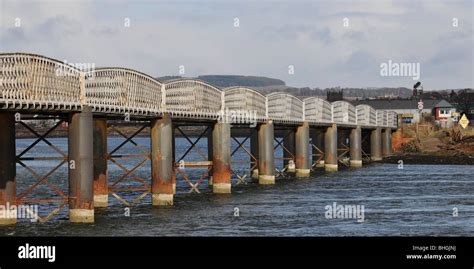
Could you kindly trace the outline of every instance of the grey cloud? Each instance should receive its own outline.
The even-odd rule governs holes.
[[[272,26],[267,26],[260,29],[257,33],[257,35],[260,35],[270,40],[277,41],[288,40],[292,40],[296,39],[302,35],[306,35],[310,37],[314,41],[328,43],[332,40],[330,28],[326,27],[319,27],[307,25],[286,24],[278,27]]]
[[[392,5],[385,1],[367,0],[353,5],[348,1],[245,1],[241,2],[193,1],[142,1],[125,3],[125,7],[114,3],[90,2],[91,7],[81,8],[79,1],[69,1],[65,8],[52,11],[47,8],[38,9],[37,24],[19,29],[1,27],[1,51],[18,51],[45,52],[47,56],[60,59],[73,59],[97,62],[101,66],[119,65],[136,69],[154,76],[173,75],[181,64],[186,66],[187,75],[214,74],[239,74],[271,76],[285,80],[292,86],[329,87],[339,85],[342,77],[347,86],[393,86],[403,80],[381,79],[378,74],[381,56],[395,59],[413,59],[422,63],[426,85],[450,86],[456,81],[464,86],[472,82],[473,56],[472,9],[474,4],[470,0],[449,5],[450,13],[442,17],[444,10],[429,1],[396,1]],[[24,8],[16,6],[13,11],[8,1],[4,6],[4,13],[26,17],[33,13],[26,4]],[[461,19],[460,28],[455,31],[442,25],[449,22],[452,12]],[[127,31],[116,22],[124,17],[131,17],[133,26]],[[354,19],[348,29],[341,29],[343,15]],[[296,74],[292,77],[287,75],[288,64],[295,64]],[[241,26],[238,30],[232,26],[234,17],[239,17]],[[452,70],[447,78],[441,67],[448,67]],[[420,38],[415,45],[411,42],[416,36]],[[67,12],[75,12],[73,17]]]

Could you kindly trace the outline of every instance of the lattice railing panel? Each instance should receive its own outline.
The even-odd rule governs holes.
[[[376,111],[377,115],[377,126],[384,127],[388,126],[387,125],[387,111],[382,110],[378,110]]]
[[[268,109],[268,116],[270,119],[283,121],[286,122],[299,122],[303,121],[303,102],[296,97],[289,94],[283,93],[275,93],[267,95]]]
[[[395,128],[399,127],[398,126],[398,116],[396,112],[392,111],[388,111],[388,124],[387,122],[388,127]]]
[[[312,122],[323,123],[332,123],[332,107],[330,103],[320,98],[315,97],[312,97],[304,99],[305,115],[305,120]]]
[[[357,107],[356,105],[357,120],[357,124],[367,126],[376,126],[377,120],[376,114],[376,110],[372,107],[368,105],[358,105]]]
[[[356,116],[355,107],[349,103],[344,101],[337,101],[332,103],[333,119],[334,123],[356,124]]]
[[[230,110],[245,111],[255,111],[258,119],[262,119],[266,118],[266,97],[255,90],[243,87],[236,87],[234,88],[230,88],[225,90],[225,108]]]
[[[81,75],[80,71],[71,66],[49,58],[38,55],[17,53],[13,54],[0,54],[0,107],[9,108],[48,109],[59,109],[80,110],[81,106],[81,99],[83,99],[83,94],[80,81]]]
[[[173,81],[165,84],[166,102],[166,111],[176,116],[190,116],[211,118],[218,117],[223,105],[223,100],[222,91],[215,87],[206,83],[196,80],[179,80],[177,81]]]
[[[88,73],[85,82],[87,104],[91,106],[95,111],[112,112],[127,112],[139,114],[159,113],[161,109],[161,100],[162,96],[161,89],[161,83],[151,77],[132,70],[117,68],[100,68]]]

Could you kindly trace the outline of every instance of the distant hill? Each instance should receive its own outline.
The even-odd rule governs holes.
[[[157,79],[160,81],[165,81],[177,79],[184,78],[181,76],[165,76],[156,78]]]
[[[207,82],[218,87],[222,88],[234,86],[258,87],[273,86],[286,86],[284,81],[277,79],[265,77],[253,76],[228,75],[227,75],[203,75],[196,78]],[[167,76],[163,77],[159,77],[158,80],[163,81],[181,78],[183,78],[179,76]]]
[[[281,80],[272,78],[255,76],[250,76],[228,75],[205,75],[201,76],[198,76],[198,78],[211,84],[221,87],[242,86],[253,87],[274,86],[278,85],[285,86],[285,82]]]
[[[326,91],[342,91],[343,93],[344,99],[357,99],[361,100],[365,99],[382,98],[408,98],[412,96],[412,91],[410,88],[400,87],[395,88],[383,87],[361,88],[347,88],[335,87],[322,89],[320,88],[311,88],[307,87],[299,88],[287,86],[285,82],[279,79],[257,76],[223,75],[203,75],[196,78],[199,79],[221,88],[224,88],[234,86],[244,86],[254,88],[264,94],[275,92],[285,92],[300,97],[317,96],[326,97]],[[163,77],[159,77],[158,80],[163,81],[184,78],[180,76],[167,76]],[[436,92],[429,93],[427,89],[425,95],[430,94],[428,95],[436,94]],[[459,91],[455,89],[454,91]]]

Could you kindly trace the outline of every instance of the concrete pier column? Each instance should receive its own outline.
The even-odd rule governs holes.
[[[93,142],[94,172],[93,182],[94,190],[94,207],[108,207],[108,168],[107,170],[108,162],[107,133],[107,120],[103,118],[95,118],[93,121]]]
[[[350,166],[353,167],[362,167],[362,158],[361,133],[361,129],[362,128],[359,127],[351,129],[350,136]]]
[[[176,173],[177,173],[175,165],[176,161],[176,153],[175,155],[176,150],[175,148],[176,144],[175,139],[176,141],[175,129],[173,123],[172,124],[172,159],[173,167],[172,176],[172,180],[173,194],[176,194]]]
[[[337,147],[338,140],[337,131],[337,126],[336,124],[332,124],[332,126],[327,128],[326,132],[325,133],[325,144],[324,142],[325,148],[324,150],[325,154],[325,161],[324,168],[325,166],[325,171],[330,172],[334,172],[338,170],[338,161],[337,156],[338,158]]]
[[[316,129],[311,129],[310,131],[310,135],[312,140],[312,144],[317,147],[320,151],[317,150],[316,148],[312,147],[312,155],[321,154],[320,150],[321,151],[324,152],[324,138],[325,134],[323,130],[322,130],[318,128]],[[322,159],[316,165],[316,167],[324,167],[324,153],[322,157]],[[313,156],[313,158],[317,158],[319,158],[317,156]],[[313,159],[313,164],[316,160],[317,159]]]
[[[252,175],[251,176],[253,180],[258,180],[258,163],[259,157],[258,136],[258,132],[252,130],[253,132],[250,137],[250,150],[251,154],[255,157],[256,160],[254,160],[251,156],[250,159],[251,161],[255,161],[257,162],[257,166],[251,172]],[[254,164],[250,164],[251,168],[255,165]]]
[[[303,125],[297,127],[295,135],[296,139],[295,144],[295,155],[296,163],[295,161],[296,169],[296,176],[301,178],[305,177],[309,177],[310,173],[310,167],[309,148],[308,150],[309,144],[309,126],[308,122],[304,122]]]
[[[392,143],[391,128],[386,128],[383,130],[382,137],[382,151],[383,157],[386,157],[391,155],[392,153]]]
[[[207,137],[207,142],[208,156],[208,160],[211,161],[213,160],[213,137],[212,135],[213,129],[212,127],[208,130]],[[208,173],[208,184],[210,188],[213,184],[213,169],[211,169]]]
[[[159,206],[169,206],[173,205],[173,171],[174,171],[172,138],[173,134],[172,122],[169,114],[164,114],[161,119],[153,119],[151,123],[151,130],[150,134],[151,146],[151,172],[152,180],[151,184],[152,196],[152,205]]]
[[[259,184],[275,184],[274,167],[274,148],[273,144],[274,138],[274,127],[271,121],[266,123],[258,125],[258,135],[259,157]]]
[[[289,166],[289,164],[291,160],[290,158],[292,158],[293,164],[294,164],[295,148],[295,130],[291,128],[288,132],[288,134],[284,137],[283,141],[283,145],[286,149],[287,150],[282,149],[283,151],[283,156],[284,158],[283,163],[284,167],[287,167],[287,172],[291,172],[293,173],[296,171],[295,166]]]
[[[13,113],[5,112],[0,112],[0,124],[1,128],[0,133],[0,139],[1,143],[0,148],[0,204],[2,212],[0,212],[0,225],[11,225],[16,224],[17,216],[16,208],[11,206],[16,205],[16,158],[15,135],[15,121]]]
[[[69,161],[68,165],[69,171],[69,221],[75,223],[94,223],[94,195],[93,188],[94,168],[93,153],[93,122],[92,113],[90,107],[84,106],[82,112],[72,113],[69,119],[69,132],[68,147]]]
[[[226,123],[217,123],[213,125],[212,135],[212,139],[213,151],[212,156],[213,168],[213,193],[231,193],[231,144],[230,145],[231,133],[230,124]]]
[[[371,159],[371,160],[375,161],[379,161],[382,160],[382,143],[381,132],[381,128],[377,127],[377,128],[371,131],[370,141]]]

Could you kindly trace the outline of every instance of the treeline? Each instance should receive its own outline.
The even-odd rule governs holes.
[[[394,98],[407,98],[411,96],[412,92],[410,89],[401,87],[395,88],[384,87],[378,88],[347,88],[335,87],[322,89],[320,88],[316,88],[312,89],[308,87],[302,88],[296,88],[290,87],[275,89],[272,87],[263,87],[258,89],[262,92],[266,94],[277,91],[286,92],[294,95],[303,97],[306,96],[326,96],[328,91],[342,91],[344,97],[349,97],[361,99],[381,97]]]

